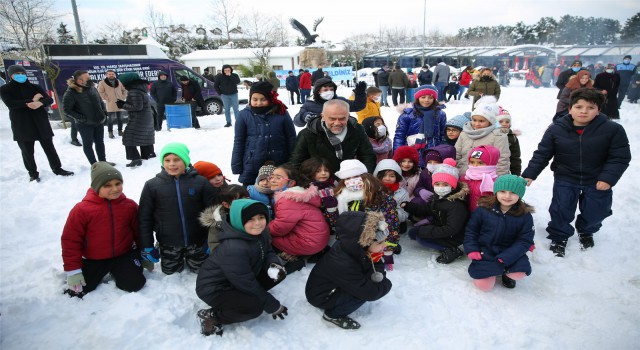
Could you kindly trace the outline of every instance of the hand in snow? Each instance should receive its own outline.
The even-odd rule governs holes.
[[[282,320],[284,320],[287,315],[288,317],[288,310],[286,306],[282,305],[281,305],[279,309],[271,315],[275,321],[278,317],[279,318]]]

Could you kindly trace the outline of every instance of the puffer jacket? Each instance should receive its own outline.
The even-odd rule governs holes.
[[[127,90],[119,80],[117,79],[114,80],[114,85],[112,86],[107,78],[106,78],[98,83],[98,91],[102,100],[106,101],[106,108],[107,112],[117,112],[122,110],[117,107],[116,101],[119,100],[123,100],[123,101],[127,99]]]
[[[497,169],[496,171],[498,176],[510,173],[510,152],[507,134],[503,133],[498,127],[494,129],[486,135],[476,139],[472,139],[464,130],[472,130],[469,122],[463,126],[463,131],[460,135],[455,145],[456,153],[456,165],[460,172],[460,177],[462,177],[466,172],[468,168],[468,159],[469,153],[473,148],[484,145],[491,145],[497,148],[500,152],[500,157],[497,164]],[[492,128],[495,126],[489,126]]]
[[[76,84],[74,80],[71,78],[66,81],[69,87],[64,94],[63,99],[63,112],[69,117],[74,119],[77,123],[92,126],[97,126],[103,124],[107,117],[105,108],[98,92],[94,87],[82,87]]]
[[[62,254],[65,272],[81,269],[83,264],[83,257],[92,260],[103,260],[117,257],[127,253],[133,249],[134,242],[138,244],[138,220],[137,216],[138,206],[133,200],[129,199],[123,194],[115,200],[108,200],[100,197],[93,189],[89,188],[83,200],[74,206],[68,217],[61,236]]]
[[[123,146],[149,146],[155,143],[154,119],[149,104],[149,97],[147,93],[147,81],[138,80],[129,85],[129,93],[126,102],[122,108],[128,112],[128,121],[122,139]]]
[[[480,94],[481,93],[485,96],[495,96],[496,100],[499,100],[501,91],[500,85],[497,81],[495,77],[491,73],[491,81],[482,81],[480,76],[473,80],[467,92],[468,95],[473,96],[473,105],[482,97]]]
[[[398,118],[394,137],[393,148],[394,153],[399,147],[408,145],[407,137],[418,134],[424,134],[424,115],[415,106],[411,108],[405,108],[402,113]],[[433,136],[423,140],[420,144],[419,155],[420,153],[420,166],[423,167],[425,166],[423,157],[424,149],[434,147],[440,144],[446,136],[446,121],[447,123],[446,113],[440,107],[436,107],[436,111],[432,114],[434,119],[433,122]]]
[[[337,230],[340,234],[340,240],[335,243],[329,252],[324,255],[311,271],[305,287],[305,294],[309,304],[322,309],[334,308],[339,294],[345,293],[363,301],[373,301],[378,300],[388,294],[392,287],[391,281],[387,279],[382,262],[373,263],[367,252],[367,248],[374,240],[377,223],[381,218],[381,214],[373,212],[366,213],[360,212],[345,212],[340,215],[337,222]],[[378,283],[371,281],[371,275],[375,272],[381,272],[384,277],[382,281]]]
[[[514,216],[510,214],[514,208],[503,214],[498,203],[492,208],[480,207],[473,212],[466,228],[464,240],[464,251],[468,253],[479,252],[483,255],[481,260],[473,260],[468,269],[469,275],[475,279],[480,279],[500,275],[505,272],[523,272],[530,276],[531,266],[526,253],[534,243],[533,239],[535,233],[533,219],[529,207],[523,216]],[[504,263],[499,262],[500,258]]]
[[[269,223],[269,230],[271,234],[273,246],[282,251],[295,256],[308,256],[319,252],[327,246],[329,239],[329,226],[320,209],[322,202],[317,189],[313,184],[306,189],[297,186],[274,194],[275,202],[274,209],[276,218]]]

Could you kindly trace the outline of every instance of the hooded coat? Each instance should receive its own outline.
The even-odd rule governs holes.
[[[601,112],[610,118],[617,119],[619,118],[618,102],[617,98],[620,85],[620,76],[616,72],[612,73],[602,72],[595,76],[593,87],[599,90],[606,90],[606,102],[602,107]]]
[[[304,120],[309,116],[312,117],[321,115],[325,100],[321,98],[319,90],[323,85],[332,84],[336,93],[337,93],[337,86],[330,78],[320,78],[314,85],[312,95],[313,99],[308,99],[303,104],[299,111],[294,118],[294,124],[298,127],[304,127],[308,122]],[[367,98],[365,90],[357,93],[354,89],[355,96],[353,101],[347,99],[340,96],[334,95],[333,99],[339,99],[349,103],[349,112],[357,112],[364,109],[367,103]]]
[[[167,75],[167,79],[163,80],[158,80],[152,83],[150,90],[151,98],[157,103],[160,108],[167,104],[175,103],[177,99],[177,91],[175,87],[168,77],[168,75],[166,72],[160,71],[158,76],[163,75]]]
[[[143,80],[136,80],[127,85],[129,92],[126,102],[122,108],[128,112],[128,121],[122,139],[123,146],[149,146],[155,144],[155,136],[154,121],[149,102],[149,97],[147,94],[147,82]]]
[[[276,218],[269,223],[269,229],[274,247],[291,255],[300,256],[306,256],[316,254],[327,246],[329,239],[329,226],[320,208],[322,203],[318,190],[313,184],[306,189],[297,186],[274,194],[275,202],[274,209]]]
[[[77,123],[92,126],[102,125],[106,119],[107,115],[101,98],[97,90],[93,87],[83,87],[76,84],[72,77],[66,81],[69,87],[65,92],[62,100],[63,110],[66,115],[74,119]]]
[[[237,86],[240,82],[239,76],[235,73],[233,73],[233,69],[230,65],[226,64],[222,68],[222,72],[215,76],[214,87],[218,94],[223,95],[232,95],[238,93]],[[231,74],[228,76],[224,74],[224,70],[227,68],[231,69]]]
[[[121,82],[116,78],[112,86],[108,78],[106,78],[98,83],[98,92],[102,100],[106,101],[106,108],[107,112],[117,112],[122,110],[117,107],[116,101],[119,100],[123,100],[123,101],[127,99],[127,90]]]
[[[442,110],[440,106],[432,107],[433,113],[426,111],[422,112],[415,103],[412,108],[405,108],[402,113],[398,118],[394,137],[393,148],[394,153],[399,147],[408,145],[408,137],[414,135],[421,134],[425,135],[424,124],[425,113],[429,112],[432,119],[432,127],[433,125],[432,137],[423,138],[424,147],[419,149],[420,157],[420,166],[424,167],[422,154],[425,148],[431,148],[439,145],[446,136],[446,121],[447,123],[446,113]],[[438,103],[434,101],[434,104]]]
[[[374,212],[345,212],[338,217],[337,230],[340,234],[340,238],[313,268],[306,283],[305,294],[309,303],[318,308],[327,309],[335,306],[339,294],[345,293],[363,301],[376,301],[387,295],[392,286],[391,280],[387,279],[382,262],[373,263],[367,253],[367,249],[375,239],[375,232],[378,221],[383,220],[382,214]],[[384,278],[380,283],[372,282],[371,276],[376,271],[383,274]]]
[[[468,95],[473,96],[473,105],[483,96],[495,96],[496,100],[499,100],[500,94],[501,92],[500,85],[493,74],[488,75],[491,79],[488,81],[483,81],[481,76],[473,80],[467,92]],[[481,97],[480,93],[484,94]]]
[[[53,103],[53,99],[38,85],[29,82],[21,83],[12,80],[8,83],[0,87],[0,95],[2,100],[9,110],[9,114],[14,141],[35,141],[51,139],[54,135],[50,125],[46,108]],[[32,101],[34,96],[39,93],[44,97],[39,100],[44,105],[34,110],[25,105]]]

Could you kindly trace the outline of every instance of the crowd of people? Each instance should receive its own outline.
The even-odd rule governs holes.
[[[489,67],[474,73],[472,66],[462,72],[454,94],[473,96],[472,111],[448,118],[443,105],[451,73],[442,61],[430,75],[428,67],[418,75],[413,101],[400,111],[394,136],[390,135],[380,112],[390,88],[394,105],[404,103],[407,74],[382,70],[377,73],[378,87],[356,84],[351,100],[337,95],[337,85],[321,73],[313,75],[303,71],[297,83],[300,95],[293,94],[294,83],[286,79],[291,101],[304,103],[292,118],[269,80],[250,85],[248,106],[235,114],[231,168],[241,184],[230,184],[218,166],[205,160],[192,162],[187,144],[166,143],[159,153],[161,171],[145,183],[138,204],[123,194],[123,174],[106,160],[103,122],[125,109],[130,117],[121,138],[132,168],[155,156],[154,134],[163,121],[151,115],[146,82],[134,73],[108,75],[95,90],[86,71],[76,71],[63,98],[65,114],[74,120],[83,141],[83,150],[91,166],[91,182],[84,198],[71,210],[62,233],[62,254],[69,296],[82,297],[99,286],[104,275],[111,274],[118,288],[135,293],[146,285],[143,269],[154,270],[156,262],[167,276],[187,270],[197,274],[195,292],[208,307],[198,311],[202,335],[222,334],[224,325],[250,320],[267,311],[274,319],[285,319],[290,309],[268,292],[291,274],[313,264],[304,292],[309,303],[323,311],[322,320],[345,329],[358,329],[361,325],[349,315],[367,302],[382,299],[393,287],[388,275],[399,262],[404,239],[414,240],[422,247],[438,251],[437,262],[446,265],[466,255],[470,261],[469,274],[476,288],[491,291],[499,277],[503,286],[510,289],[533,272],[527,253],[534,250],[533,206],[523,201],[526,190],[551,162],[554,180],[548,227],[549,250],[563,258],[570,238],[577,232],[581,249],[590,250],[605,218],[611,215],[612,189],[626,170],[632,157],[624,128],[615,121],[620,90],[610,85],[623,80],[621,72],[630,72],[627,82],[633,83],[636,71],[610,65],[593,80],[578,60],[558,77],[558,110],[524,171],[516,132],[511,129],[512,118],[505,106],[499,106],[500,84]],[[53,102],[39,86],[26,81],[24,67],[10,66],[11,81],[0,89],[2,99],[9,108],[12,129],[31,180],[39,180],[33,154],[34,141],[40,141],[55,175],[74,175],[62,168],[51,139],[53,135],[44,107]],[[227,66],[215,79],[229,109],[237,102],[237,75]],[[167,74],[151,86],[151,96],[160,104],[176,96],[163,86]],[[115,100],[112,106],[102,104],[102,100]],[[197,92],[186,97],[197,102]],[[109,136],[116,137],[110,123]],[[580,213],[572,227],[578,205]],[[294,125],[304,128],[296,134]]]

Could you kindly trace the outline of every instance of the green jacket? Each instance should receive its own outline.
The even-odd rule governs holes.
[[[322,126],[321,117],[315,117],[308,122],[306,128],[299,132],[292,155],[289,162],[294,166],[298,166],[304,161],[312,157],[325,158],[330,164],[332,174],[339,170],[341,161],[349,159],[358,159],[365,165],[370,173],[374,171],[376,164],[376,156],[362,125],[358,124],[356,118],[350,117],[347,124],[347,133],[345,139],[341,144],[343,156],[342,159],[338,159],[334,148],[331,144]]]
[[[473,80],[467,92],[468,95],[473,96],[473,104],[475,104],[481,97],[480,93],[482,93],[482,96],[488,95],[495,96],[496,100],[499,100],[501,91],[499,83],[495,79],[491,74],[491,80],[487,82],[482,81],[478,78]]]

